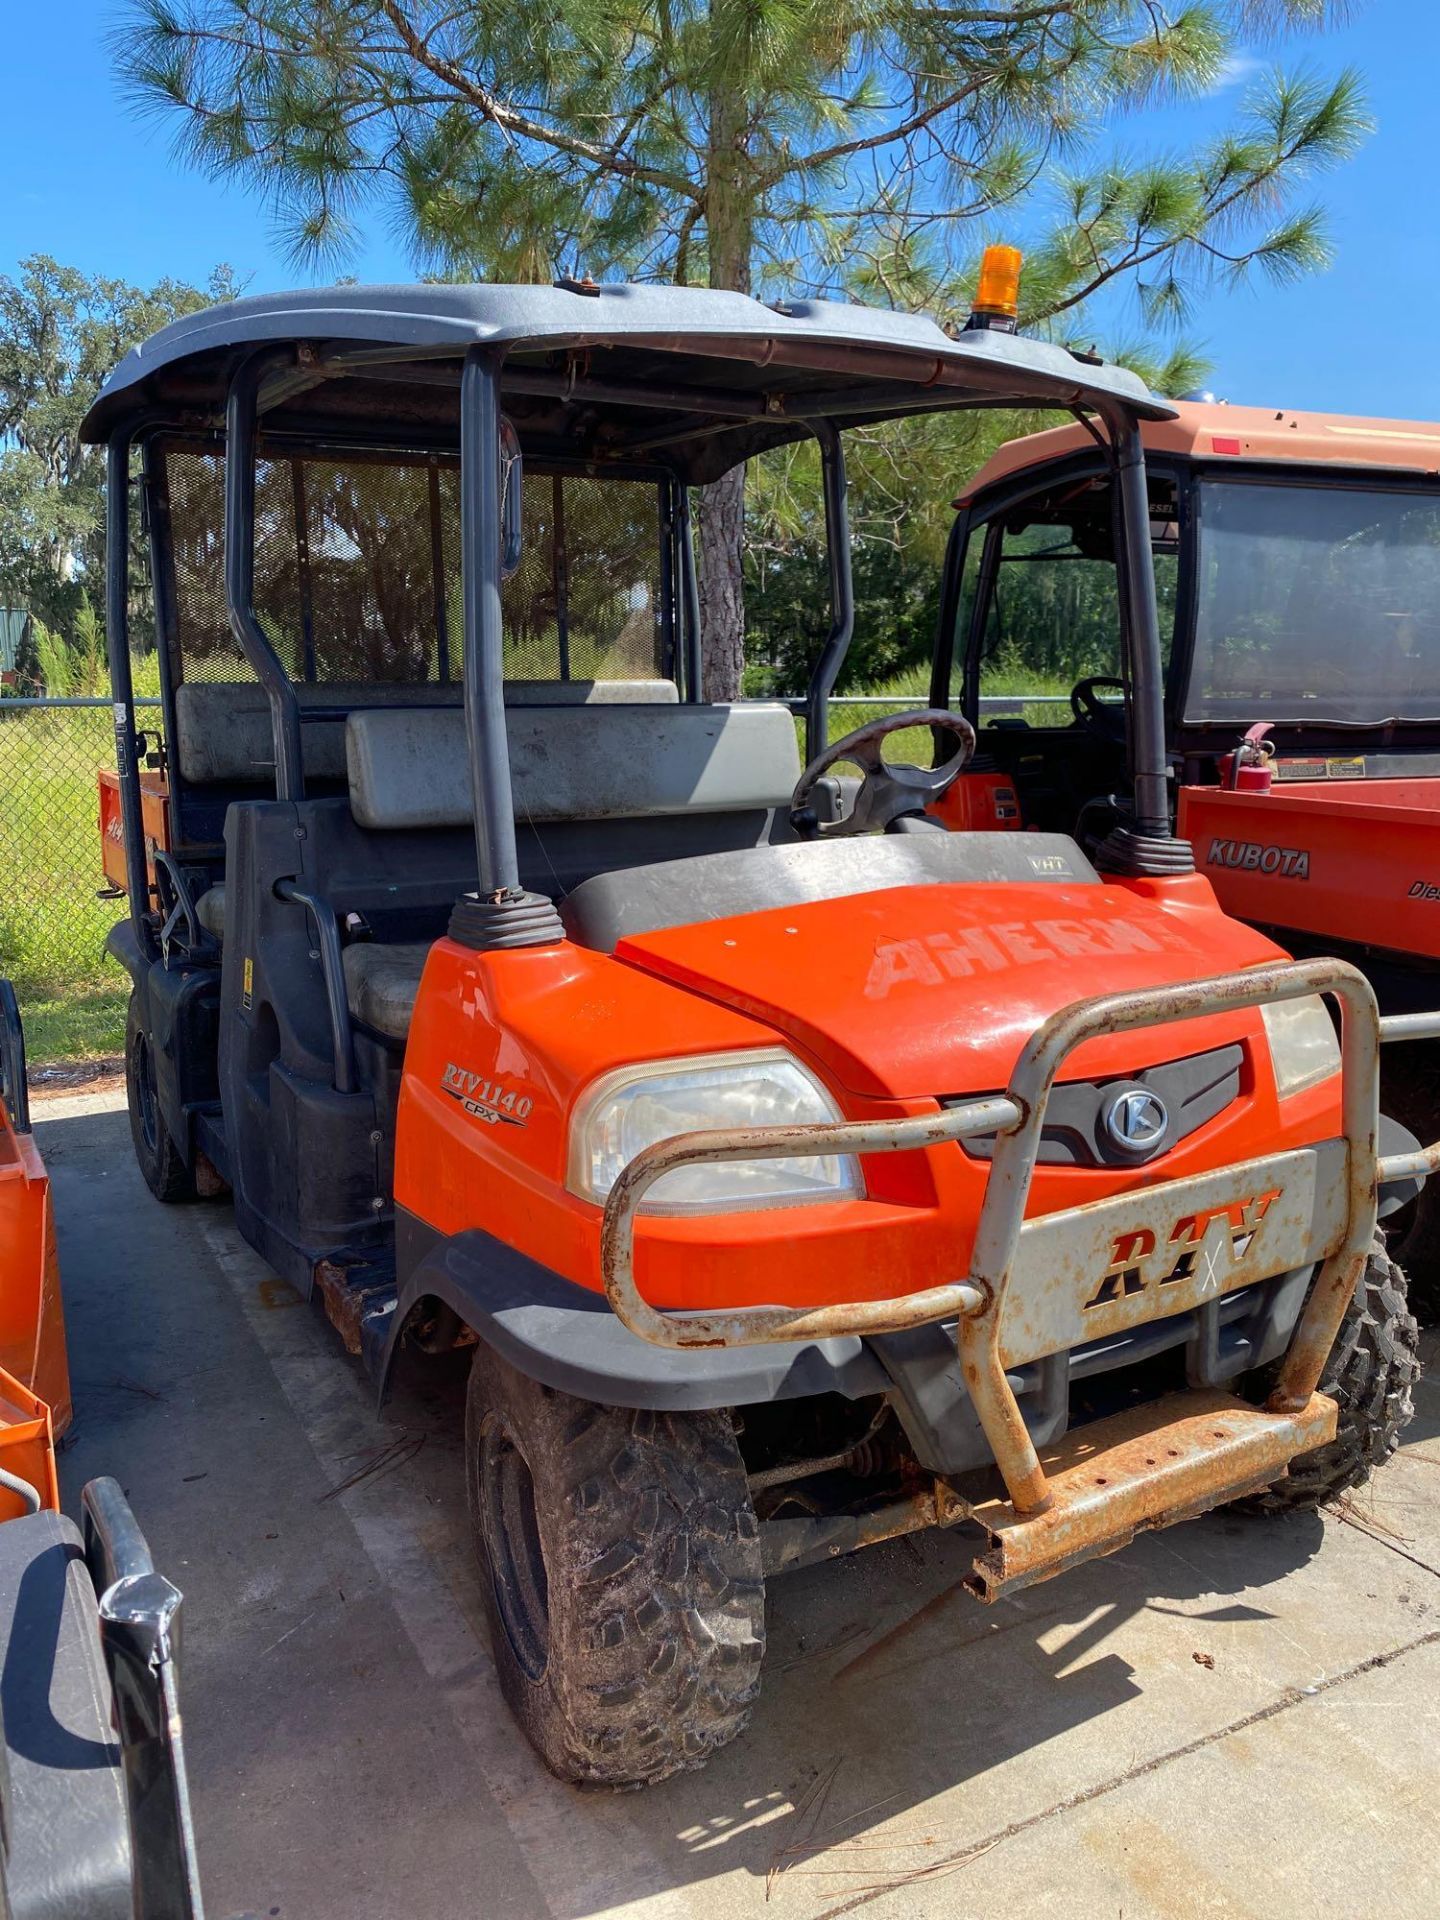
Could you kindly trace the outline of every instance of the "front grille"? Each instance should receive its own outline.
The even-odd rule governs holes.
[[[1234,1044],[1196,1056],[1159,1065],[1131,1076],[1117,1076],[1102,1081],[1057,1083],[1051,1093],[1036,1161],[1041,1164],[1096,1168],[1145,1164],[1172,1149],[1239,1097],[1244,1053],[1242,1045]],[[1154,1093],[1163,1104],[1169,1117],[1163,1135],[1142,1151],[1118,1146],[1106,1129],[1103,1118],[1118,1092],[1134,1088]],[[993,1159],[997,1136],[991,1132],[959,1143],[972,1158]],[[953,1107],[984,1096],[969,1094],[941,1096],[941,1106]]]

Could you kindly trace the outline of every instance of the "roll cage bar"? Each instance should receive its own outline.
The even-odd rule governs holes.
[[[739,421],[763,424],[771,404],[764,395],[712,385],[626,384],[506,364],[508,347],[471,343],[459,363],[459,431],[463,695],[476,839],[477,909],[487,915],[518,905],[533,938],[556,938],[554,909],[520,890],[504,701],[502,627],[502,393],[555,395],[586,406],[700,415],[690,438],[725,432]],[[436,385],[454,383],[454,345],[445,364],[400,347],[334,352],[317,367],[314,351],[292,339],[253,346],[232,362],[225,393],[224,584],[230,629],[267,696],[274,735],[276,798],[303,799],[305,777],[297,693],[259,618],[254,601],[256,453],[262,415],[327,379],[364,378],[373,367],[413,378],[432,399]],[[1163,690],[1140,417],[1162,408],[1112,384],[1053,396],[1085,423],[1111,464],[1117,487],[1122,617],[1132,671],[1134,822],[1113,834],[1109,864],[1117,871],[1173,871],[1182,847],[1169,836]],[[825,745],[827,704],[849,648],[854,622],[843,424],[1036,398],[1032,383],[1001,361],[958,389],[924,382],[906,392],[865,383],[864,368],[850,385],[784,395],[789,437],[803,429],[820,444],[830,594],[830,626],[811,673],[805,706],[807,758]],[[112,419],[107,440],[107,634],[130,914],[143,951],[154,952],[155,938],[149,915],[129,650],[129,496],[131,455],[165,435],[194,440],[196,427],[163,406]],[[683,682],[689,700],[700,697],[700,628],[686,479],[678,463],[662,493],[662,561],[681,606]],[[434,433],[335,431],[327,421],[323,446],[419,451]],[[681,438],[672,430],[629,442],[602,471],[631,478],[637,460],[665,472],[665,444]],[[164,503],[149,525],[158,617],[166,616]]]

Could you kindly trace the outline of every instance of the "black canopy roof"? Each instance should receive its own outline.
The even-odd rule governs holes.
[[[460,361],[473,344],[505,348],[504,401],[528,454],[583,462],[664,464],[692,483],[705,482],[751,454],[805,436],[813,419],[832,418],[841,427],[955,405],[1123,406],[1144,419],[1174,417],[1129,370],[1080,359],[1062,346],[990,329],[949,336],[929,318],[835,302],[799,300],[767,305],[739,293],[648,285],[570,285],[345,286],[251,297],[181,318],[129,353],[110,376],[84,422],[84,437],[96,442],[133,420],[203,428],[219,425],[232,370],[243,355],[259,347],[292,348],[262,390],[263,431],[384,444],[454,445]]]

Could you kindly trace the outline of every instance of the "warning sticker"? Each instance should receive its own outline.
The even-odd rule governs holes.
[[[1311,782],[1329,779],[1364,779],[1367,775],[1367,764],[1364,757],[1316,757],[1280,757],[1273,762],[1274,775],[1279,782]]]

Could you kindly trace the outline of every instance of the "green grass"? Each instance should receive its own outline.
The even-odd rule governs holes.
[[[118,984],[50,999],[28,999],[22,1007],[28,1063],[31,1067],[122,1056],[129,983]]]
[[[989,666],[985,672],[981,690],[986,697],[1026,693],[1068,695],[1070,683],[1060,679],[1046,680],[1029,670]],[[877,705],[873,699],[859,693],[839,695],[830,709],[828,732],[831,741],[869,721],[896,711],[894,707]],[[902,697],[911,701],[916,709],[927,708],[930,696],[930,673],[928,665],[911,668],[869,691],[870,696]],[[912,729],[890,737],[886,750],[888,760],[930,766],[934,757],[932,739],[927,729]],[[1031,727],[1069,723],[1069,710],[1037,702],[1019,702],[1004,718],[1024,719]],[[803,750],[803,722],[799,730]]]
[[[0,716],[0,970],[12,980],[25,1018],[29,1058],[37,1064],[117,1053],[123,1047],[124,991],[119,968],[104,954],[104,939],[119,913],[116,903],[94,897],[104,882],[97,822],[96,768],[114,764],[110,717],[106,709],[16,712]]]

